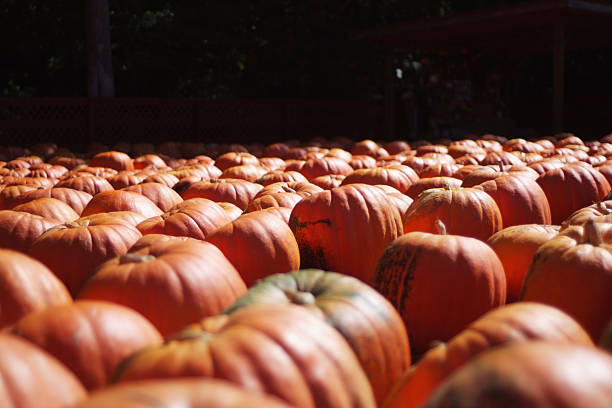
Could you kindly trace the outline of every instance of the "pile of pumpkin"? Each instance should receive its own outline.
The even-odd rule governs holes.
[[[568,133],[531,141],[488,135],[457,140],[377,143],[371,140],[318,139],[261,145],[211,145],[192,143],[92,145],[83,157],[50,143],[0,149],[0,406],[5,407],[390,407],[573,406],[612,407],[612,199],[612,135],[588,143]]]

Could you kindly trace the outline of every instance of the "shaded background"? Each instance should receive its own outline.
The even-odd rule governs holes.
[[[142,97],[227,99],[238,98],[351,99],[381,100],[383,91],[383,68],[384,56],[382,46],[351,41],[350,33],[378,25],[513,3],[518,1],[450,0],[325,0],[294,1],[266,0],[203,1],[189,0],[174,2],[154,0],[128,0],[110,3],[111,42],[116,95],[120,98]],[[86,1],[57,1],[53,2],[2,0],[0,6],[0,89],[4,97],[87,97]],[[473,89],[486,89],[486,71],[498,68],[505,73],[498,85],[505,116],[519,118],[512,126],[543,134],[549,125],[548,106],[543,107],[541,123],[534,111],[519,113],[513,101],[542,100],[552,97],[551,55],[531,56],[512,62],[510,71],[508,61],[475,55],[449,55],[440,53],[402,55],[398,60],[397,98],[400,102],[407,91],[421,96],[429,91],[423,87],[423,60],[441,75],[456,80],[469,80]],[[612,47],[566,53],[566,99],[584,98],[607,101],[612,92]],[[426,95],[418,100],[420,116],[417,137],[431,137],[432,124]],[[609,130],[604,123],[583,127],[585,138],[598,137]]]

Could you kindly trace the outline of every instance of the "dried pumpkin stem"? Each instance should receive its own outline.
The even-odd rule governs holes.
[[[120,257],[119,262],[120,264],[131,263],[139,263],[151,261],[156,259],[156,257],[152,255],[147,255],[131,253],[128,253]]]
[[[601,231],[595,222],[591,219],[584,224],[584,236],[583,243],[587,243],[597,247],[603,243],[603,239]]]
[[[446,235],[447,233],[446,227],[444,223],[439,219],[438,218],[435,222],[435,224],[437,231],[439,235]]]
[[[310,292],[294,291],[285,290],[284,293],[291,302],[291,303],[299,305],[310,305],[315,303],[316,299],[314,295]]]

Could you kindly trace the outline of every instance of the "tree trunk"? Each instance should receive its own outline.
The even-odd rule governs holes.
[[[115,92],[112,66],[109,15],[109,0],[88,0],[87,7],[87,30],[88,52],[88,95],[91,98],[106,97],[114,97]]]

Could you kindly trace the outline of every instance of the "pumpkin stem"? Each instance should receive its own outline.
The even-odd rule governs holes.
[[[600,230],[592,219],[589,219],[584,225],[584,238],[583,243],[587,243],[595,246],[600,246],[603,242],[603,238]]]
[[[439,219],[438,218],[435,222],[435,224],[437,231],[439,235],[446,235],[447,233],[446,227],[444,223]]]
[[[312,293],[308,292],[297,291],[283,290],[284,293],[291,302],[291,303],[299,305],[311,305],[315,303],[316,299]]]
[[[605,204],[605,201],[599,201],[597,204],[598,209],[603,213],[608,214],[612,213],[612,210],[608,209]]]
[[[126,254],[120,257],[119,262],[120,264],[131,263],[139,263],[151,261],[156,259],[156,257],[152,255],[148,255],[133,253],[126,253]]]

